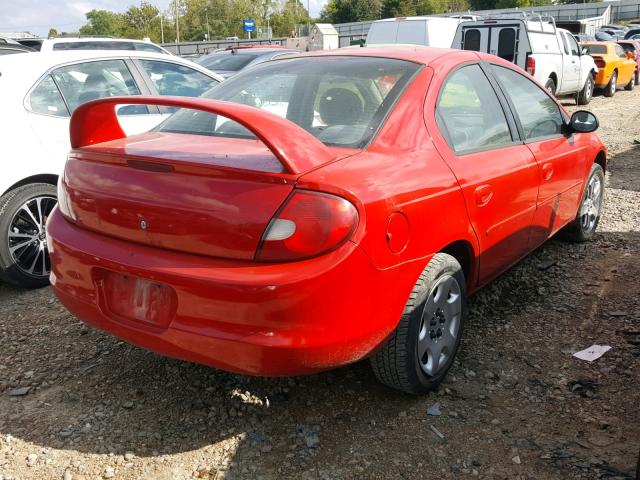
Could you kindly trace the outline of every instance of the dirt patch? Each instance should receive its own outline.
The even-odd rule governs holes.
[[[156,356],[84,326],[59,305],[48,288],[29,292],[0,285],[0,479],[76,479],[291,478],[302,479],[403,478],[571,479],[634,478],[640,443],[639,406],[640,324],[640,162],[633,140],[640,139],[640,92],[618,92],[613,99],[595,98],[589,106],[601,119],[601,134],[611,153],[605,211],[597,240],[583,245],[552,240],[470,300],[471,312],[459,357],[442,388],[428,396],[413,399],[379,386],[365,362],[320,375],[287,379],[262,379],[239,376]],[[595,343],[614,347],[593,364],[577,360],[571,354]],[[441,415],[427,415],[427,410],[438,401]]]

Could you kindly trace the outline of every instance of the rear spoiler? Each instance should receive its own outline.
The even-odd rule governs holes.
[[[71,147],[75,149],[94,144],[127,137],[120,125],[114,108],[118,105],[152,105],[192,109],[222,116],[234,121],[248,129],[271,150],[289,173],[299,174],[334,160],[336,156],[318,139],[296,124],[284,118],[257,108],[230,102],[202,98],[159,96],[128,96],[124,97],[110,97],[92,101],[81,105],[73,112],[70,122],[70,133]]]

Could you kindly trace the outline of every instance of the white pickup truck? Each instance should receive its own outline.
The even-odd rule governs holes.
[[[584,53],[570,32],[556,27],[554,18],[525,13],[518,15],[488,17],[482,20],[462,22],[458,27],[452,44],[452,48],[487,52],[512,62],[524,69],[556,96],[575,95],[577,103],[581,105],[589,104],[594,88],[594,80],[598,70],[592,57]]]

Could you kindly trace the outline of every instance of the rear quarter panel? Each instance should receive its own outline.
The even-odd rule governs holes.
[[[364,151],[345,160],[329,165],[304,176],[299,185],[322,189],[331,188],[359,203],[361,233],[356,240],[380,270],[403,266],[407,268],[408,275],[403,289],[408,293],[432,255],[453,241],[465,240],[477,251],[476,240],[469,223],[462,194],[454,175],[435,149],[424,122],[424,103],[433,72],[430,68],[424,68],[398,102],[372,144]],[[409,222],[409,239],[402,251],[392,252],[387,241],[387,226],[393,213],[401,213]],[[478,58],[470,52],[459,53],[473,59]]]

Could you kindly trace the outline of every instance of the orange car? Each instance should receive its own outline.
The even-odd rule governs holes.
[[[579,44],[588,50],[599,70],[595,80],[595,88],[599,88],[603,89],[603,94],[608,97],[612,97],[620,86],[628,90],[632,90],[635,85],[634,79],[637,68],[637,64],[631,53],[627,54],[620,45],[612,42],[584,42]]]

